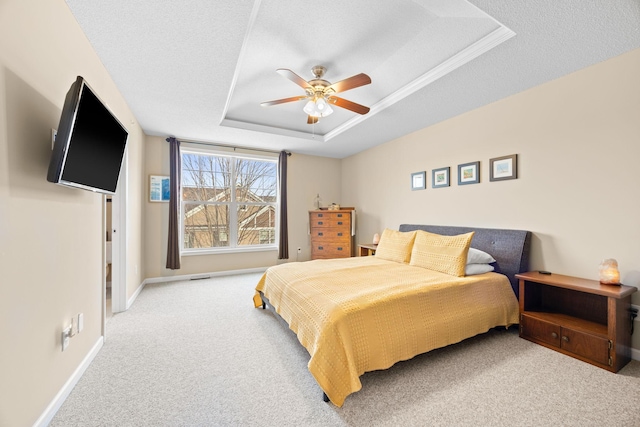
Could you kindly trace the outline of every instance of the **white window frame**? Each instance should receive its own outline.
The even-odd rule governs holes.
[[[236,190],[235,185],[230,186],[232,201],[228,203],[229,207],[229,233],[227,237],[231,245],[224,247],[198,248],[184,248],[184,204],[195,202],[183,200],[182,190],[180,196],[180,250],[182,256],[204,255],[226,253],[242,253],[268,251],[277,251],[279,246],[280,208],[280,199],[279,182],[276,183],[276,203],[266,203],[268,205],[274,205],[275,211],[275,244],[249,245],[237,246],[237,239],[238,233],[237,226],[238,220],[237,213],[238,205],[265,205],[265,203],[245,202],[237,203],[235,194]],[[252,160],[269,161],[278,164],[278,155],[260,154],[237,152],[233,149],[224,149],[212,146],[208,147],[204,144],[181,143],[180,152],[181,159],[183,154],[190,154],[236,158]],[[231,162],[232,180],[235,184],[235,162]]]

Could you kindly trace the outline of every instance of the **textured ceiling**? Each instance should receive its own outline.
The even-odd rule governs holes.
[[[278,151],[284,149],[301,153],[342,158],[623,53],[640,47],[640,0],[534,0],[523,2],[504,0],[420,0],[288,1],[284,0],[156,2],[151,0],[95,2],[67,0],[69,7],[138,120],[147,134]],[[372,77],[372,83],[339,95],[372,108],[365,117],[339,108],[315,125],[307,125],[302,102],[260,108],[260,102],[304,94],[303,89],[274,72],[278,68],[289,68],[307,80],[312,79],[310,68],[318,63],[328,68],[325,79],[334,82],[362,72]]]

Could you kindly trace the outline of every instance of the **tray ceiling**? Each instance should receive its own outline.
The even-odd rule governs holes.
[[[303,5],[284,0],[262,0],[254,14],[244,41],[222,125],[327,141],[353,126],[361,125],[367,119],[511,37],[514,33],[483,12],[465,1],[399,1],[379,2],[374,9],[368,0],[349,1],[331,0],[322,3],[322,10],[332,11],[328,17],[315,22],[300,18],[305,12]],[[307,124],[307,116],[302,110],[305,102],[301,101],[264,108],[259,105],[261,101],[304,95],[304,90],[275,72],[279,68],[289,68],[308,81],[312,79],[311,67],[320,64],[328,69],[324,78],[332,83],[362,72],[372,77],[371,85],[352,90],[338,96],[371,107],[369,114],[361,115],[336,107],[332,115],[322,118],[314,125]]]
[[[66,0],[67,4],[145,132],[150,135],[175,136],[180,139],[342,158],[394,139],[628,51],[640,47],[640,3],[636,0],[612,0],[604,2],[577,0],[535,0],[524,2],[505,0],[445,0],[309,1],[261,0],[240,2],[233,0],[191,0],[187,2],[158,2],[149,0],[96,2]],[[362,72],[369,75],[373,83],[339,94],[343,98],[371,107],[369,114],[362,116],[339,108],[315,125],[307,125],[303,101],[262,108],[260,102],[304,94],[303,89],[276,73],[277,68],[288,68],[307,80],[313,78],[310,69],[316,64],[328,68],[324,78],[332,83]]]

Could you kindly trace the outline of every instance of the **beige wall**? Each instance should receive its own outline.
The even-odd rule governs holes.
[[[622,56],[343,160],[293,154],[289,159],[289,223],[291,260],[307,260],[310,255],[307,212],[319,192],[325,204],[333,202],[358,208],[358,242],[369,242],[374,232],[406,222],[520,228],[534,231],[532,268],[595,278],[600,259],[611,256],[619,260],[624,283],[640,286],[640,240],[638,180],[632,172],[640,153],[640,82],[640,50]],[[50,129],[57,127],[64,96],[77,75],[83,75],[129,130],[126,296],[131,297],[145,277],[149,278],[276,265],[276,252],[183,257],[183,269],[174,272],[164,268],[166,253],[167,204],[148,202],[148,174],[168,174],[168,147],[163,138],[146,137],[62,0],[3,0],[0,7],[0,315],[0,426],[33,425],[94,345],[100,341],[102,312],[102,277],[103,205],[101,196],[48,183],[45,178],[50,154]],[[409,173],[445,166],[455,168],[458,163],[481,160],[481,184],[410,192]],[[488,158],[514,153],[519,154],[519,180],[488,183]],[[68,351],[60,352],[59,335],[73,314],[85,313],[85,331],[72,339]],[[637,335],[633,347],[640,349]],[[303,249],[297,258],[296,247]]]
[[[533,232],[531,269],[545,269],[557,273],[597,279],[599,262],[604,258],[616,258],[619,263],[623,282],[640,288],[640,199],[638,191],[640,180],[635,172],[640,156],[640,50],[631,52],[382,145],[343,160],[342,197],[359,208],[358,242],[369,242],[373,234],[387,227],[396,229],[402,223],[415,223],[525,229]],[[489,158],[518,153],[519,175],[517,180],[489,182]],[[457,164],[481,161],[481,183],[473,185],[457,186]],[[447,166],[452,168],[452,187],[431,189],[431,169]],[[428,190],[410,191],[410,173],[428,170]],[[634,335],[634,347],[640,350],[640,339]],[[640,305],[640,294],[636,293],[632,300]]]
[[[63,0],[3,0],[0,6],[0,343],[0,426],[30,426],[39,418],[101,336],[103,281],[103,197],[89,192],[55,185],[45,181],[51,152],[50,129],[57,127],[65,94],[78,74],[83,76],[129,130],[130,209],[129,214],[130,227],[139,230],[141,221],[140,182],[143,141],[141,129],[132,122],[133,116],[77,24]],[[84,312],[85,330],[72,339],[68,350],[61,353],[60,334],[72,316]],[[140,265],[141,235],[129,237],[131,266]],[[127,288],[135,288],[142,280],[132,272],[128,277]]]
[[[146,141],[146,175],[144,187],[147,192],[143,195],[145,202],[145,274],[148,279],[263,267],[278,264],[277,251],[189,256],[182,256],[180,270],[170,270],[165,268],[168,224],[168,203],[148,202],[148,175],[169,175],[169,147],[164,138],[147,136]],[[288,158],[288,181],[289,261],[310,259],[310,242],[308,234],[308,210],[312,209],[315,196],[319,193],[326,204],[333,202],[340,203],[341,161],[337,159],[294,154]],[[297,247],[301,247],[301,254],[297,254]]]

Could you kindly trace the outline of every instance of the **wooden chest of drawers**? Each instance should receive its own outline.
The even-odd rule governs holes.
[[[353,218],[353,210],[342,209],[333,211],[325,210],[319,210],[309,211],[309,219],[311,239],[311,259],[341,258],[355,256],[355,237],[352,232]]]

